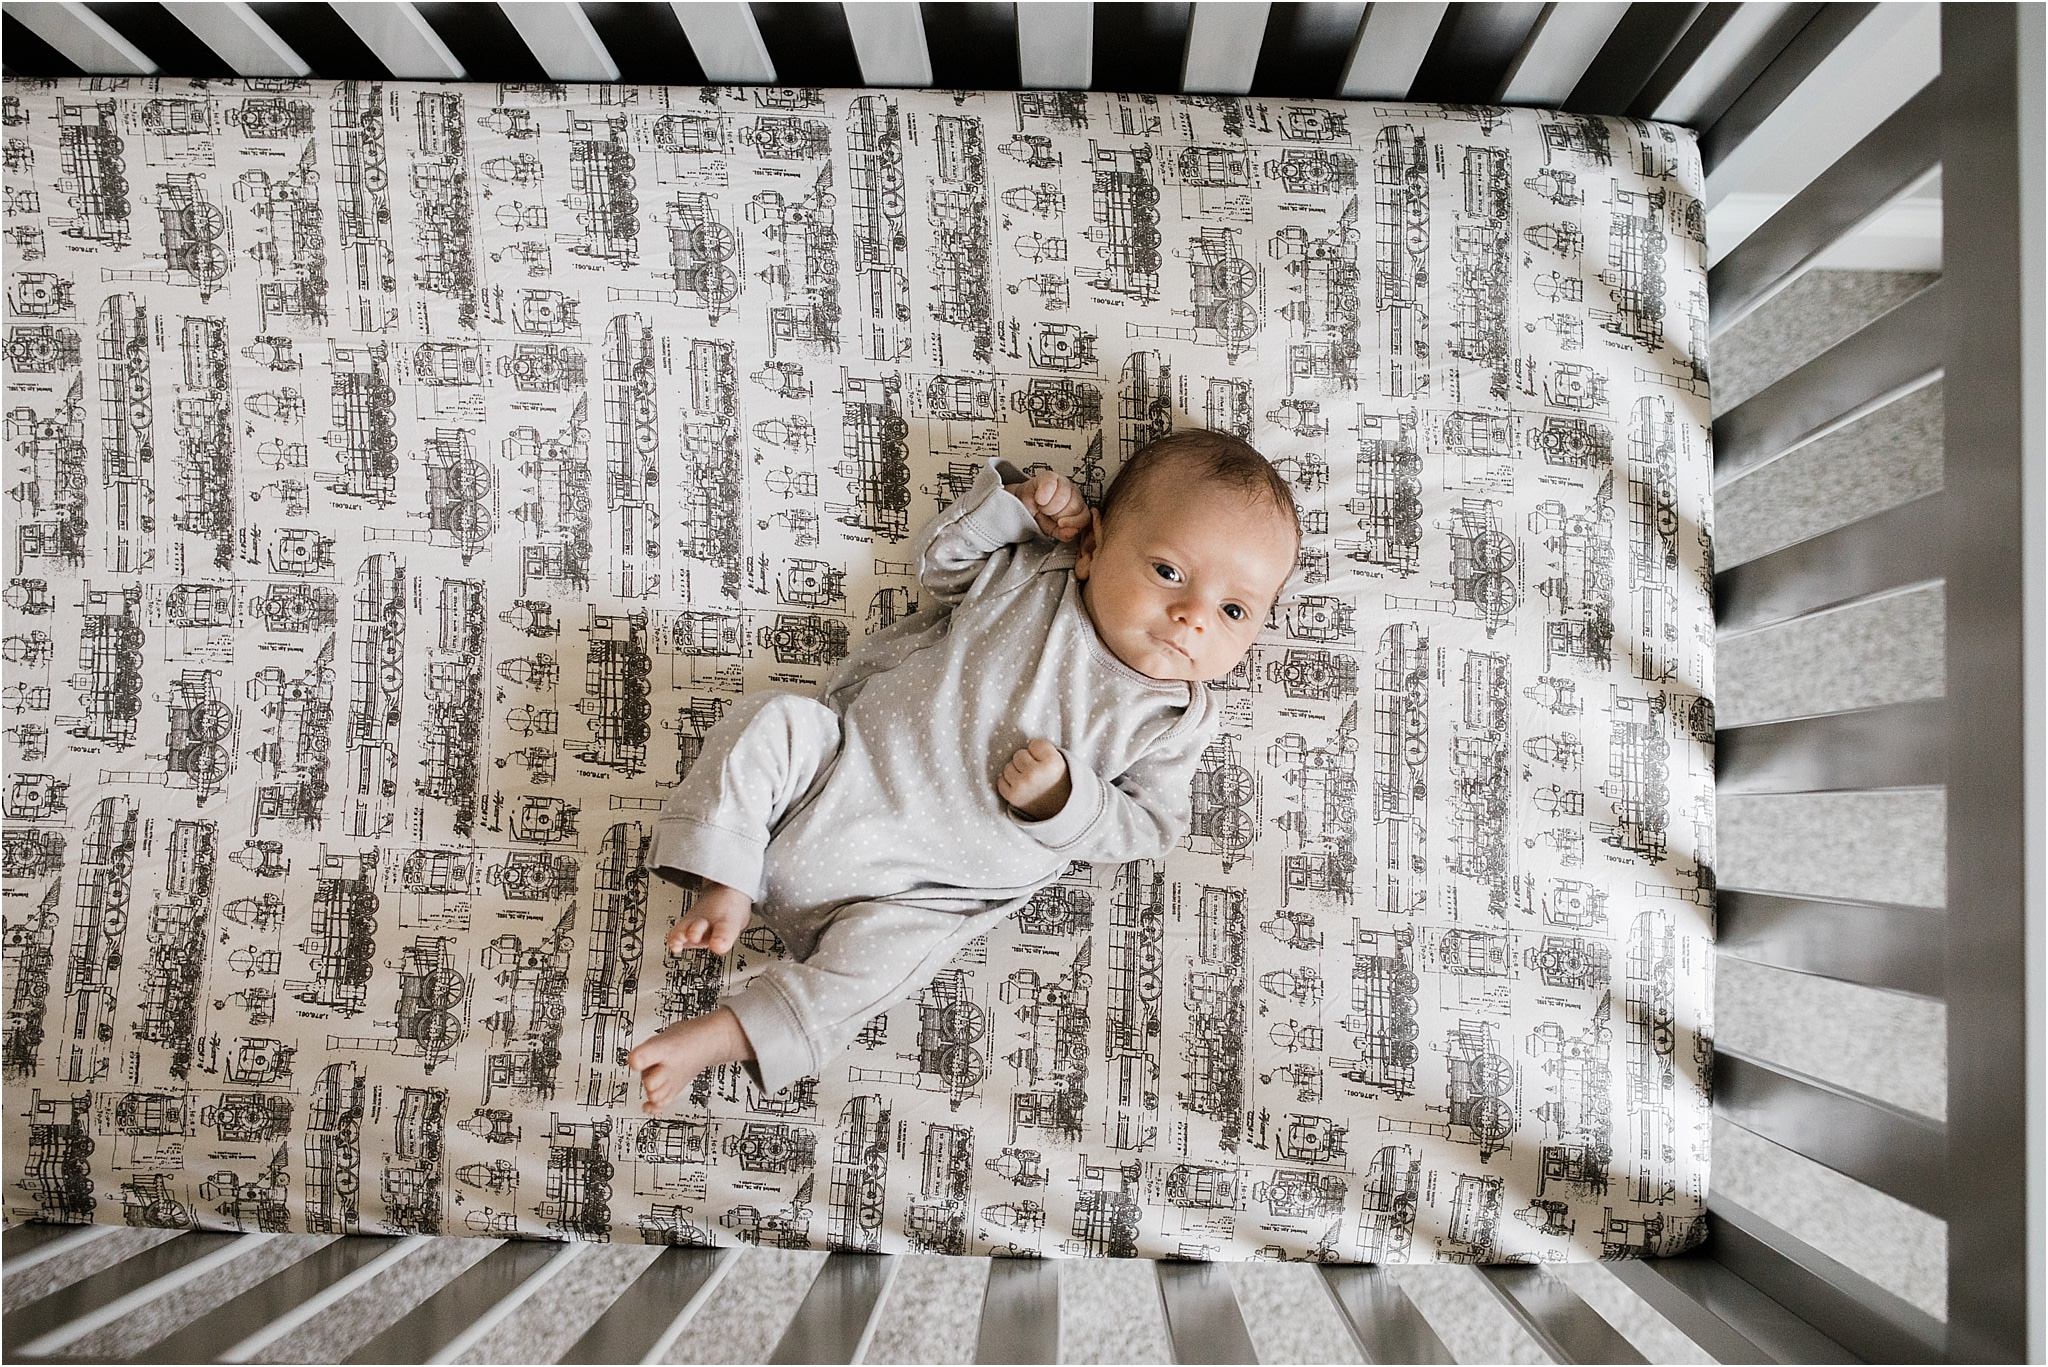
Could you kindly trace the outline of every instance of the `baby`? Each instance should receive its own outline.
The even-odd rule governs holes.
[[[921,989],[955,954],[1079,860],[1110,864],[1162,857],[1190,827],[1192,775],[1219,722],[1206,683],[1227,676],[1247,653],[1296,566],[1301,535],[1287,482],[1251,445],[1225,434],[1193,429],[1162,437],[1134,453],[1093,512],[1069,478],[990,458],[969,491],[923,527],[912,548],[925,603],[867,639],[824,680],[818,697],[770,690],[739,698],[715,726],[657,822],[648,866],[692,891],[667,938],[669,952],[728,952],[755,910],[788,949],[707,1014],[670,1025],[629,1052],[651,1115],[660,1113],[705,1069],[737,1060],[766,1095],[819,1071],[879,1012]]]

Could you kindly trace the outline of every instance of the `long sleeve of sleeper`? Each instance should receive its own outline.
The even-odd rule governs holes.
[[[819,700],[843,714],[871,676],[888,671],[944,630],[949,613],[980,583],[1015,580],[1026,567],[1018,564],[1017,548],[1040,537],[1035,518],[1019,498],[1005,493],[1005,486],[1027,477],[1006,459],[989,458],[968,492],[928,521],[912,541],[912,557],[920,584],[919,610],[866,637],[820,684]]]
[[[1194,725],[1181,729],[1177,737],[1149,751],[1113,781],[1105,782],[1091,767],[1067,755],[1071,794],[1060,812],[1039,822],[1030,819],[1007,807],[1011,820],[1049,849],[1073,859],[1109,864],[1162,857],[1187,836],[1192,824],[1192,783],[1202,755],[1214,738],[1220,719],[1205,689],[1196,691],[1206,714]]]
[[[996,553],[1010,546],[1026,543],[1041,535],[1033,514],[1017,496],[1002,496],[1007,486],[1028,478],[1013,463],[999,458],[989,459],[968,493],[931,519],[913,541],[913,557],[920,585],[947,608],[959,603],[996,560]]]

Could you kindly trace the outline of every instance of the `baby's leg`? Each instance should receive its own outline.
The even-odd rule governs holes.
[[[776,1093],[801,1077],[814,1075],[847,1047],[871,1017],[926,985],[966,942],[991,928],[989,915],[877,901],[852,904],[837,910],[803,961],[774,960],[726,1003],[752,1045],[750,1073],[764,1093]]]
[[[704,1070],[724,1063],[751,1060],[755,1054],[734,1012],[721,1006],[706,1015],[674,1023],[628,1052],[628,1065],[641,1075],[644,1096],[643,1113],[656,1116]]]
[[[793,806],[812,794],[829,772],[841,742],[839,715],[812,697],[784,692],[761,692],[739,698],[705,737],[699,753],[655,820],[648,868],[676,882],[686,873],[737,892],[751,902],[763,896],[763,865],[767,844]]]

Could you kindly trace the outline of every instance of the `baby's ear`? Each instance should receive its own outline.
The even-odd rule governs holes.
[[[1073,544],[1077,547],[1078,554],[1074,572],[1076,578],[1085,581],[1092,571],[1093,559],[1100,549],[1101,518],[1099,509],[1090,507],[1089,512],[1089,523]]]

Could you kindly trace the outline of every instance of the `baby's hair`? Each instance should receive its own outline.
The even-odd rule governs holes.
[[[1300,539],[1298,512],[1288,481],[1255,446],[1231,434],[1200,428],[1187,428],[1157,438],[1134,452],[1111,482],[1099,510],[1105,531],[1116,523],[1119,510],[1134,512],[1143,507],[1149,490],[1168,476],[1179,472],[1184,485],[1211,481],[1233,486],[1250,501],[1264,494]]]

